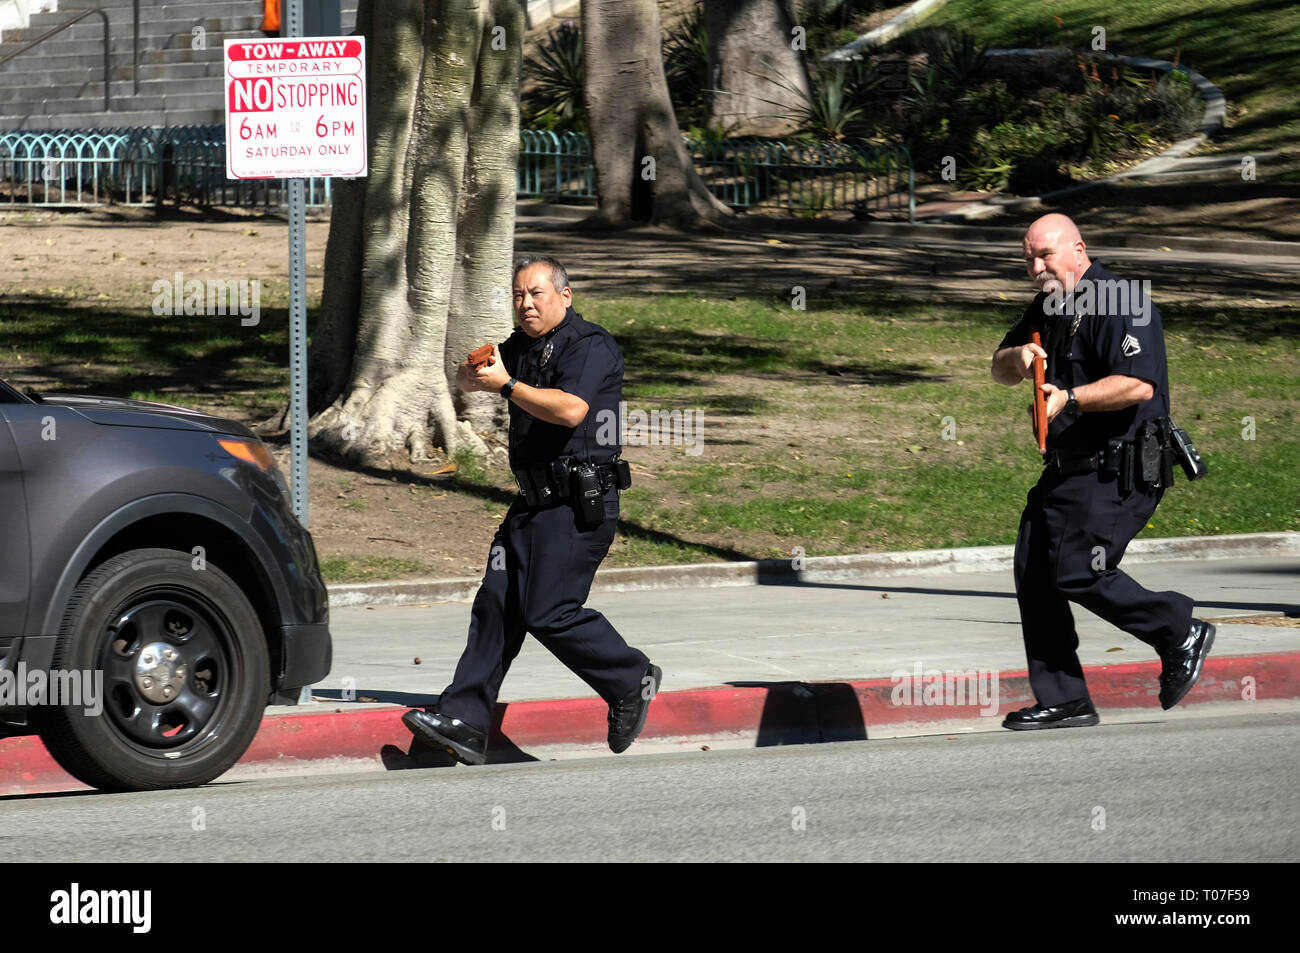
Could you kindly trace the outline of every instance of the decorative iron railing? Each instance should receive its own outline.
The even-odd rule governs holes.
[[[143,205],[170,200],[215,206],[280,206],[288,200],[285,180],[227,180],[223,125],[84,131],[17,131],[0,134],[0,203],[52,206],[78,206],[108,204]],[[722,202],[741,210],[781,210],[807,214],[848,209],[905,215],[910,221],[914,212],[914,176],[908,151],[900,145],[865,143],[746,140],[701,141],[688,138],[684,142],[704,182]],[[590,200],[597,195],[589,140],[585,134],[523,130],[517,172],[518,196]],[[308,205],[323,206],[330,204],[330,179],[312,179],[308,181]]]
[[[287,203],[287,184],[282,179],[232,180],[226,178],[224,126],[204,125],[198,126],[89,130],[44,130],[0,132],[0,203],[46,206],[147,205],[169,200],[206,205],[275,207]],[[307,190],[308,205],[323,206],[330,204],[330,179],[310,179]]]
[[[698,140],[688,137],[684,141],[697,170],[713,194],[731,208],[815,213],[830,210],[856,209],[896,213],[912,219],[914,212],[914,176],[910,156],[903,145],[865,143],[784,141],[748,139]],[[596,194],[589,139],[585,134],[527,130],[522,133],[517,192],[522,197],[543,197],[555,199],[593,198]]]

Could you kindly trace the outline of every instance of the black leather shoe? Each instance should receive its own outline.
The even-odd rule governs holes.
[[[641,732],[647,716],[650,702],[658,691],[662,676],[661,669],[651,663],[638,687],[626,697],[610,705],[608,717],[608,745],[615,754],[625,751]]]
[[[1213,643],[1216,630],[1214,625],[1204,621],[1193,619],[1188,635],[1182,644],[1162,654],[1162,667],[1159,698],[1163,708],[1168,710],[1182,700],[1200,678],[1205,660]]]
[[[1004,728],[1016,730],[1028,730],[1054,728],[1096,726],[1099,722],[1099,718],[1090,700],[1085,698],[1069,702],[1056,706],[1043,706],[1039,704],[1013,712],[1007,715],[1002,724]]]
[[[432,747],[445,750],[464,763],[474,765],[482,765],[486,759],[488,737],[486,733],[457,719],[450,718],[438,713],[431,714],[421,710],[410,710],[402,716],[403,723],[416,736]]]

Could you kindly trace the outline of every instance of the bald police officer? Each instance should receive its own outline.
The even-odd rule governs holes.
[[[1197,682],[1216,633],[1213,625],[1192,618],[1193,600],[1177,592],[1149,592],[1117,567],[1130,541],[1146,525],[1173,476],[1168,441],[1169,390],[1161,317],[1149,297],[1149,282],[1122,281],[1091,260],[1076,225],[1065,215],[1051,214],[1034,221],[1022,242],[1026,267],[1040,292],[996,349],[991,368],[994,379],[1006,386],[1033,379],[1034,358],[1046,357],[1045,397],[1049,422],[1044,472],[1027,497],[1015,549],[1015,580],[1031,685],[1038,704],[1009,714],[1003,726],[1016,730],[1096,725],[1098,721],[1076,651],[1078,639],[1069,602],[1077,603],[1151,646],[1162,660],[1159,698],[1165,710],[1178,703]],[[1030,332],[1041,328],[1043,347],[1030,343]]]
[[[625,750],[641,731],[662,675],[640,650],[630,647],[601,613],[584,607],[595,572],[612,543],[619,511],[618,494],[629,482],[618,444],[600,440],[597,422],[619,412],[623,373],[623,355],[610,333],[574,312],[567,273],[558,260],[537,255],[516,263],[512,291],[519,328],[493,351],[493,364],[475,369],[467,363],[459,367],[458,380],[462,389],[498,392],[509,402],[509,458],[520,491],[493,538],[486,572],[473,604],[467,643],[450,685],[442,692],[436,712],[408,711],[402,720],[415,735],[470,764],[484,764],[494,705],[503,680],[528,631],[609,704],[608,744],[615,753]]]

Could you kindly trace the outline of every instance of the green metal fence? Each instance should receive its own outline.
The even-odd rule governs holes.
[[[48,206],[141,205],[170,200],[208,205],[275,207],[287,203],[286,180],[227,180],[223,125],[83,131],[17,131],[0,134],[0,203]],[[764,140],[701,141],[688,138],[684,141],[699,173],[714,195],[733,208],[814,212],[849,209],[914,216],[914,181],[910,157],[903,146],[860,143],[805,143]],[[595,179],[589,140],[586,134],[523,130],[517,172],[517,193],[522,197],[594,199]],[[330,179],[310,179],[307,192],[309,206],[329,205]]]
[[[122,176],[131,174],[139,165],[131,160],[133,145],[129,132],[107,130],[98,132],[50,131],[0,133],[0,198],[12,204],[47,205],[100,205],[112,199],[129,203],[142,185],[137,180],[125,181]]]
[[[169,200],[207,205],[276,207],[288,202],[285,179],[233,180],[226,179],[224,126],[205,125],[130,129],[13,131],[0,134],[0,203],[45,206],[147,205]],[[330,179],[310,179],[307,188],[308,205],[329,205]]]
[[[807,143],[749,139],[706,141],[684,138],[695,167],[713,194],[734,209],[803,211],[812,212],[851,209],[914,216],[914,176],[909,153],[904,146],[863,143]],[[522,134],[517,191],[520,196],[556,198],[595,198],[594,173],[588,136],[578,133],[555,133],[530,130]]]
[[[517,194],[524,197],[583,198],[595,198],[594,169],[588,136],[574,132],[556,133],[544,130],[522,130],[517,176]]]
[[[715,197],[735,209],[780,210],[811,213],[834,210],[878,211],[914,217],[914,177],[909,152],[901,145],[831,142],[791,142],[741,139],[702,142],[686,140],[696,168]]]

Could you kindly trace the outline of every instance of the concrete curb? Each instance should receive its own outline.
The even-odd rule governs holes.
[[[569,204],[529,198],[516,200],[516,219],[549,218],[558,218],[570,221],[580,221],[589,217],[597,211],[595,200],[582,204]]]
[[[841,61],[850,59],[861,50],[890,40],[914,25],[915,21],[947,4],[950,0],[919,0],[882,25],[871,30],[822,58],[827,61]]]
[[[987,572],[1011,570],[1014,546],[995,546],[770,560],[602,569],[596,573],[592,593],[684,588],[703,588],[760,585],[790,585],[848,579],[901,576],[941,572]],[[1221,559],[1267,556],[1300,558],[1300,532],[1269,533],[1135,540],[1126,551],[1125,563]],[[330,587],[330,608],[408,604],[472,599],[480,583],[480,577],[447,578],[349,584]]]
[[[745,741],[756,747],[868,739],[874,730],[943,723],[949,731],[954,722],[994,724],[1006,713],[1034,703],[1025,671],[981,673],[918,670],[895,672],[890,678],[853,681],[746,683],[660,694],[651,708],[641,740],[685,745]],[[437,754],[413,747],[412,737],[399,720],[405,708],[391,707],[350,712],[267,716],[250,749],[240,761],[242,768],[289,768],[348,763],[392,768],[431,766],[441,763]],[[560,748],[604,751],[607,707],[599,698],[589,697],[498,704],[489,755],[490,763],[530,760],[524,749]],[[1248,685],[1260,701],[1300,698],[1300,652],[1209,658],[1199,684],[1181,705],[1239,702]],[[0,740],[0,795],[25,795],[87,789],[62,771],[35,736]],[[1159,662],[1087,667],[1092,698],[1105,719],[1105,709],[1158,709]],[[975,674],[986,676],[984,696],[976,695],[976,682],[965,681]]]

